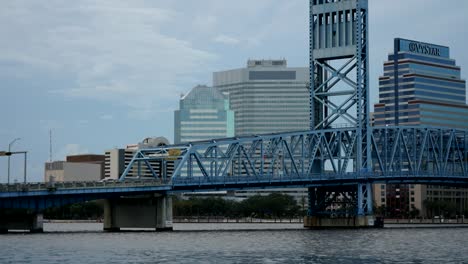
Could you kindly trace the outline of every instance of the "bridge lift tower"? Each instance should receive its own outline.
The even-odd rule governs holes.
[[[331,129],[343,127],[355,127],[355,134],[349,137],[356,141],[353,153],[349,154],[354,162],[352,169],[355,173],[370,171],[372,166],[371,149],[371,132],[369,128],[369,114],[368,39],[368,0],[310,0],[310,126],[310,130],[316,130]],[[328,205],[326,201],[332,202],[331,196],[338,197],[335,193],[341,193],[341,199],[346,198],[350,193],[358,216],[372,216],[372,186],[368,183],[364,183],[350,189],[321,187],[309,188],[309,218],[319,216]],[[327,171],[327,164],[321,164],[314,164],[314,171],[319,172]],[[351,170],[345,163],[343,170]]]

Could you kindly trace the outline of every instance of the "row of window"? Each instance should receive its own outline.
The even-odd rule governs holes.
[[[214,76],[214,87],[224,92],[225,91],[241,88],[247,88],[267,86],[270,87],[277,87],[280,85],[285,85],[288,87],[300,87],[307,86],[308,88],[309,79],[305,80],[301,81],[302,80],[292,81],[273,81],[275,80],[269,81],[258,81],[246,82],[240,81],[236,83],[230,83],[221,85],[217,84],[222,82],[218,80],[220,79],[226,79],[224,78],[220,78],[216,76],[216,73]]]
[[[409,63],[399,64],[398,67],[398,72],[400,76],[405,72],[421,73],[423,74],[434,75],[449,76],[446,78],[455,78],[460,79],[460,69],[450,69],[441,67],[425,65],[421,64],[408,62]],[[393,76],[394,68],[393,64],[390,66],[384,66],[384,72],[388,72],[389,76]]]
[[[415,82],[433,85],[438,85],[457,88],[461,88],[465,89],[465,83],[463,82],[458,82],[447,80],[434,79],[434,78],[419,76],[412,76],[410,77],[403,77],[398,79],[399,84],[404,83],[411,82]],[[388,85],[388,86],[393,88],[394,86],[394,82],[393,78],[389,78],[391,79],[383,80],[379,80],[379,86],[381,86]]]
[[[403,110],[419,109],[419,104],[399,104],[399,112],[404,112]],[[386,112],[391,111],[395,111],[395,107],[393,105],[391,106],[379,107],[375,107],[375,113]]]
[[[455,60],[447,58],[438,58],[421,55],[414,54],[410,53],[399,53],[397,57],[398,60],[405,59],[414,59],[418,60],[431,62],[455,66]],[[394,60],[394,54],[390,54],[388,57],[389,62]]]
[[[425,90],[430,91],[447,93],[451,93],[463,96],[465,96],[465,94],[466,90],[462,88],[456,87],[441,86],[429,85],[421,83],[417,83],[412,82],[414,83],[404,84],[400,84],[398,88],[399,92],[407,90]],[[395,86],[388,86],[386,87],[380,87],[378,92],[382,95],[383,94],[393,94],[395,91]]]

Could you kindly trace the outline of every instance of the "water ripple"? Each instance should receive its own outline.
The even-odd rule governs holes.
[[[337,230],[297,230],[298,226],[288,226],[290,230],[272,230],[271,226],[258,224],[237,226],[241,230],[233,231],[221,230],[234,227],[215,225],[184,225],[175,227],[181,230],[206,228],[211,230],[195,232],[188,231],[153,233],[155,232],[136,232],[108,233],[102,232],[102,224],[79,224],[62,226],[49,223],[46,230],[54,231],[41,234],[11,234],[0,236],[0,263],[42,263],[53,264],[76,263],[263,263],[271,264],[282,263],[468,263],[468,250],[467,244],[468,229],[458,228],[431,229],[427,228],[413,229]],[[70,232],[56,232],[63,229]]]

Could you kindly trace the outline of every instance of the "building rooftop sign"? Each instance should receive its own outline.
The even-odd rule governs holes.
[[[415,53],[423,55],[428,55],[438,57],[449,58],[449,48],[445,46],[436,45],[412,40],[404,39],[397,38],[396,40],[398,43],[397,48],[398,46],[398,51],[408,52]]]

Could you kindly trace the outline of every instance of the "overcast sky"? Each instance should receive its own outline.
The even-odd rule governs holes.
[[[179,95],[199,84],[211,84],[212,71],[244,67],[248,59],[287,58],[289,66],[308,66],[308,0],[189,0],[179,1],[161,0],[63,1],[59,0],[37,1],[2,1],[0,12],[0,82],[2,109],[0,113],[0,150],[7,148],[10,141],[17,137],[23,138],[14,144],[13,150],[28,150],[28,173],[31,181],[39,181],[43,179],[44,162],[49,159],[49,129],[53,129],[53,160],[63,159],[67,154],[90,153],[102,153],[107,149],[137,142],[148,136],[164,136],[173,141],[173,112],[178,106]],[[372,102],[377,102],[378,77],[382,72],[382,63],[392,50],[393,38],[401,37],[450,46],[452,56],[462,68],[462,77],[466,80],[468,64],[468,15],[468,0],[370,0],[370,82]],[[13,157],[12,162],[13,179],[22,179],[22,157]],[[0,182],[6,182],[6,157],[0,160]]]

